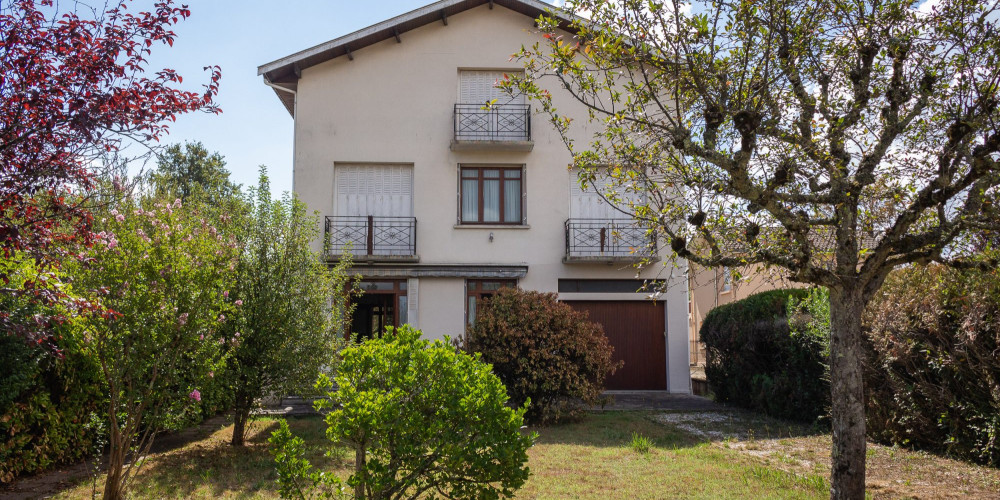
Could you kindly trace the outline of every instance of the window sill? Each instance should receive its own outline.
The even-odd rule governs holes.
[[[492,224],[456,224],[452,227],[455,229],[521,229],[530,229],[531,225]]]

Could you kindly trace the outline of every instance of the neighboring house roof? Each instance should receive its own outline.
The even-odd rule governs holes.
[[[539,0],[441,0],[412,11],[268,63],[258,66],[258,72],[273,89],[288,111],[294,118],[294,93],[297,88],[297,81],[303,69],[346,55],[353,59],[353,52],[382,41],[394,38],[401,42],[401,34],[434,22],[446,24],[448,17],[482,5],[489,5],[491,10],[495,4],[536,19],[548,11],[554,11],[557,7]],[[564,18],[566,28],[569,24],[568,16],[564,15],[560,18]]]

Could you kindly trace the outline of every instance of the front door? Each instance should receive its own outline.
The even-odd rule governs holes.
[[[396,326],[394,300],[394,294],[366,294],[356,299],[354,314],[352,320],[352,333],[357,334],[357,340],[361,341],[381,335],[387,326]]]
[[[363,294],[353,299],[353,303],[355,307],[351,320],[351,333],[356,335],[359,341],[379,336],[390,326],[396,327],[407,323],[407,280],[365,280],[358,283]]]

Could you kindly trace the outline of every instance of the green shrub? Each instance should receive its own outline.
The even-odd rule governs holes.
[[[706,346],[707,359],[705,371],[709,387],[719,401],[759,411],[775,417],[812,422],[825,415],[829,406],[830,393],[827,367],[829,327],[823,328],[823,319],[814,319],[810,313],[822,312],[827,292],[805,289],[774,290],[756,294],[742,300],[714,308],[706,316],[699,334]],[[788,320],[790,309],[793,321]]]
[[[60,358],[44,352],[31,353],[33,371],[28,382],[0,415],[0,478],[0,482],[9,482],[20,475],[38,472],[57,465],[71,463],[98,454],[97,442],[101,434],[100,419],[95,417],[103,410],[103,395],[96,365],[91,359],[80,355],[63,341],[64,357]],[[0,352],[9,348],[20,350],[24,347],[22,338],[5,336]],[[33,346],[27,348],[41,350]]]
[[[328,437],[336,444],[347,444],[355,453],[355,471],[347,482],[357,497],[373,499],[413,497],[426,493],[452,498],[490,498],[509,497],[528,480],[527,453],[535,435],[521,432],[525,408],[511,409],[503,384],[478,357],[468,355],[441,341],[420,340],[420,332],[405,326],[397,330],[389,329],[384,336],[344,349],[333,383],[323,375],[317,385],[328,392],[335,382],[337,388],[316,406],[330,410],[326,417]],[[300,498],[340,495],[342,484],[334,477],[311,471],[312,467],[303,457],[303,442],[283,428],[272,435],[282,496]]]
[[[869,395],[867,419],[869,434],[877,440],[931,450],[994,466],[1000,466],[1000,272],[963,272],[932,266],[907,268],[893,273],[868,309],[867,322],[872,355],[866,375]]]
[[[530,400],[527,417],[530,422],[544,424],[571,420],[579,417],[585,405],[594,405],[600,402],[606,377],[621,365],[612,362],[612,348],[600,325],[589,321],[586,314],[574,310],[569,305],[558,302],[555,294],[526,291],[514,288],[501,288],[495,295],[484,301],[474,324],[467,331],[465,348],[471,352],[481,353],[483,360],[490,364],[506,386],[512,401],[519,406]]]
[[[249,428],[248,424],[261,400],[267,394],[308,395],[319,373],[337,362],[337,347],[344,337],[344,319],[350,315],[351,279],[346,272],[351,265],[350,259],[343,259],[331,268],[309,245],[321,237],[319,218],[309,213],[304,203],[287,193],[279,200],[273,199],[265,169],[261,167],[258,187],[247,192],[241,206],[243,211],[232,225],[238,251],[234,273],[235,283],[228,297],[241,305],[234,312],[232,319],[221,326],[226,337],[240,336],[240,342],[231,346],[224,373],[232,394],[234,427],[231,444],[242,447]]]
[[[39,353],[26,344],[25,340],[12,334],[7,333],[0,336],[0,415],[7,413],[13,403],[33,385],[33,381],[39,370]]]
[[[102,436],[102,420],[97,416],[105,407],[104,391],[97,362],[83,351],[85,331],[77,320],[60,304],[49,305],[19,297],[0,294],[0,311],[9,314],[40,318],[54,318],[49,330],[52,334],[51,341],[42,343],[28,342],[22,336],[9,332],[0,332],[0,483],[7,483],[21,475],[39,472],[53,466],[75,462],[99,453],[97,442]],[[38,272],[28,260],[11,259],[0,263],[0,274],[15,282]]]

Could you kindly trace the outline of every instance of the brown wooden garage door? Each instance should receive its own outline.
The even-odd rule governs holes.
[[[664,303],[648,301],[566,301],[575,309],[588,312],[590,319],[602,325],[609,340],[614,349],[614,360],[624,360],[624,366],[615,372],[606,382],[606,388],[610,390],[666,390],[666,368]]]

